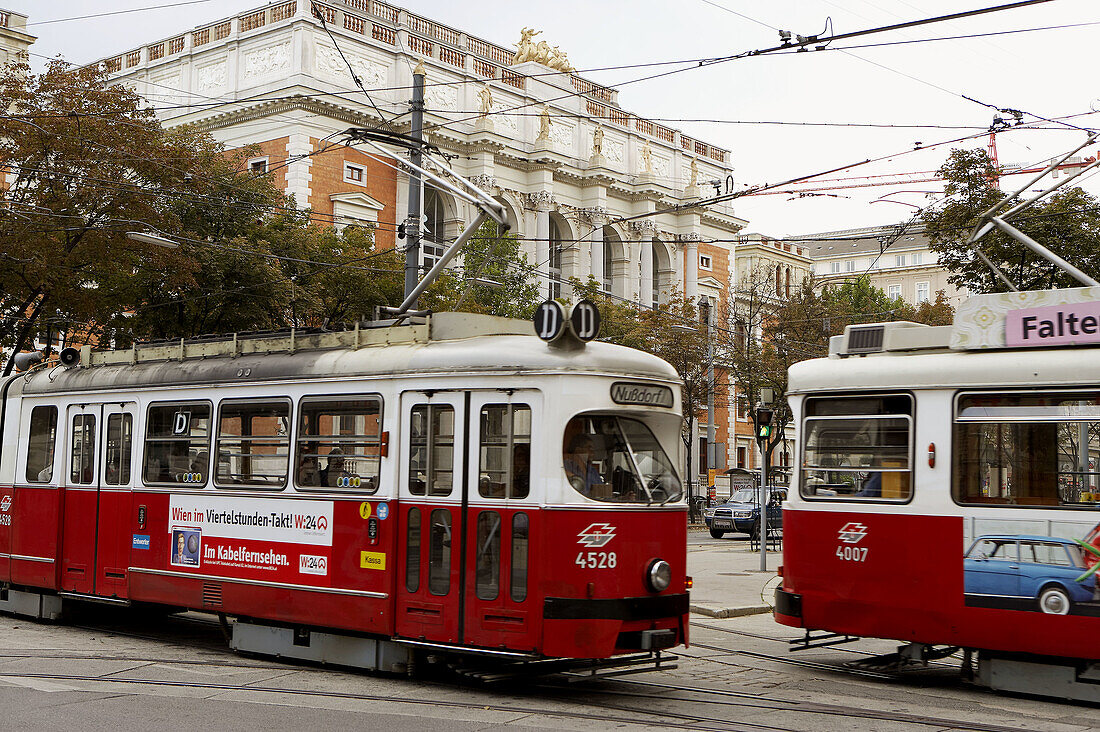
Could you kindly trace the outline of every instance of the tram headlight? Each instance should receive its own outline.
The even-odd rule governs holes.
[[[646,582],[650,590],[657,592],[661,592],[668,588],[671,583],[672,575],[671,565],[663,559],[654,559],[648,566],[646,573]]]

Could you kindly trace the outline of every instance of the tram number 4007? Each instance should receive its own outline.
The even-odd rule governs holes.
[[[838,546],[836,550],[836,556],[845,561],[864,562],[868,554],[868,548],[864,548],[847,546],[842,547]]]
[[[583,568],[589,569],[608,568],[615,568],[617,565],[617,557],[615,552],[579,552],[574,563]]]

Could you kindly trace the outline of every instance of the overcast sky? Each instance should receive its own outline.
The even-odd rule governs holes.
[[[1082,128],[1100,128],[1100,84],[1096,79],[1100,50],[1100,1],[1065,0],[834,43],[839,50],[773,54],[697,68],[690,65],[584,72],[601,67],[721,57],[778,45],[777,28],[800,34],[838,34],[1001,4],[1009,0],[773,0],[767,3],[732,0],[555,0],[551,2],[406,0],[395,5],[510,48],[524,26],[536,27],[550,44],[560,46],[584,76],[619,89],[624,109],[682,130],[694,137],[730,149],[738,186],[771,183],[883,156],[884,160],[827,176],[868,176],[936,170],[951,147],[935,144],[970,135],[981,136],[954,145],[984,148],[995,108],[1019,108],[1027,121],[1075,116],[1065,121]],[[56,54],[78,64],[107,57],[264,4],[253,0],[207,0],[169,7],[184,0],[0,0],[0,6],[30,15],[35,65]],[[940,186],[934,182],[838,189],[814,196],[773,195],[745,197],[735,203],[735,213],[750,222],[746,230],[782,236],[894,223],[908,218]],[[1042,130],[1018,128],[997,136],[1000,163],[1030,166],[1084,141],[1085,132],[1047,123]],[[1080,27],[856,49],[852,46],[1069,25]],[[634,81],[675,67],[687,70],[660,79]],[[1025,176],[1007,176],[1003,188],[1016,188],[1027,182]],[[139,8],[147,10],[76,20],[63,19]],[[1082,185],[1100,194],[1100,175]],[[849,127],[856,124],[892,125],[888,127]],[[1095,144],[1082,154],[1096,155]]]

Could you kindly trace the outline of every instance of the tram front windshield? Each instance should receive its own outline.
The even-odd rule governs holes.
[[[631,418],[599,415],[586,415],[573,418],[565,427],[563,449],[563,463],[568,482],[579,493],[597,501],[626,503],[663,504],[680,499],[682,487],[670,460],[649,428],[640,421]]]

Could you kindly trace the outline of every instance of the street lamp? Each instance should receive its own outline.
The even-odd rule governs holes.
[[[125,233],[127,238],[136,241],[161,247],[171,249],[178,248],[179,243],[157,234],[149,232],[130,231]]]

